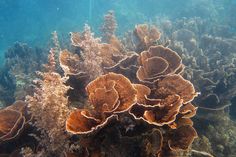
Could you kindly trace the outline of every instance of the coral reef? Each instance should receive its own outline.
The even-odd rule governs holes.
[[[15,139],[18,135],[19,136],[22,131],[23,131],[25,126],[28,124],[32,117],[28,112],[27,109],[27,105],[25,102],[21,101],[16,101],[15,103],[10,106],[0,110],[0,115],[1,121],[0,119],[1,125],[0,123],[1,129],[0,143],[5,142]]]
[[[148,48],[148,51],[144,51],[140,54],[139,61],[141,66],[139,68],[137,72],[137,78],[141,81],[152,81],[156,80],[161,77],[165,77],[166,75],[170,75],[175,73],[179,74],[178,73],[182,72],[183,68],[182,61],[178,54],[170,49],[166,48],[162,46],[155,46]]]
[[[93,131],[102,126],[106,124],[108,120],[114,117],[113,113],[123,112],[129,109],[131,105],[135,103],[136,95],[136,91],[129,80],[123,76],[113,73],[108,74],[100,77],[93,81],[88,84],[86,88],[88,95],[89,102],[91,103],[91,107],[89,106],[88,108],[93,108],[90,110],[79,110],[72,113],[67,121],[67,131],[77,134],[86,134]]]
[[[27,100],[29,108],[30,113],[32,113],[34,120],[33,126],[37,128],[40,132],[39,149],[37,153],[39,153],[43,156],[58,156],[65,151],[68,146],[68,140],[67,142],[68,135],[64,132],[65,128],[65,119],[69,113],[68,104],[68,99],[66,96],[67,90],[68,92],[69,87],[64,84],[67,79],[66,77],[62,77],[55,71],[56,63],[54,58],[55,54],[54,50],[51,49],[48,59],[49,63],[46,66],[47,71],[40,74],[43,80],[37,80],[38,89],[36,87],[36,91],[33,96],[27,96]]]
[[[14,141],[18,141],[17,147],[5,152],[0,152],[9,154],[14,153],[30,157],[75,156],[106,157],[140,157],[147,156],[168,157],[189,156],[191,151],[191,145],[198,135],[193,126],[191,118],[195,116],[197,108],[192,103],[193,99],[198,95],[192,83],[181,76],[184,72],[184,67],[180,55],[174,50],[158,44],[157,40],[161,38],[160,34],[156,27],[144,24],[136,26],[134,31],[124,40],[135,39],[126,43],[119,40],[115,35],[115,20],[111,12],[105,18],[103,28],[106,38],[103,42],[92,33],[90,27],[86,24],[83,33],[71,33],[71,39],[72,49],[61,50],[56,34],[54,36],[55,47],[51,49],[48,58],[48,63],[44,66],[45,70],[37,73],[40,79],[34,79],[34,94],[26,97],[26,108],[17,107],[16,110],[5,108],[0,116],[4,121],[0,128],[3,137],[10,131]],[[29,121],[31,130],[26,134],[19,136],[19,140],[14,138]],[[13,116],[5,116],[6,112],[14,112]],[[29,139],[29,143],[25,143],[23,139]],[[129,48],[130,44],[134,45],[133,49]],[[5,143],[0,146],[7,147]],[[6,120],[11,123],[6,124]]]
[[[89,104],[84,107],[84,109],[79,109],[72,112],[67,120],[66,125],[67,131],[73,134],[96,136],[96,133],[108,125],[113,121],[113,123],[122,123],[123,114],[128,110],[130,115],[133,116],[134,120],[143,120],[143,121],[158,127],[169,125],[170,128],[165,128],[168,133],[164,133],[164,128],[159,128],[159,136],[164,140],[159,141],[159,149],[153,151],[153,155],[164,156],[172,151],[184,150],[188,149],[193,140],[197,136],[196,132],[192,127],[192,123],[190,122],[186,123],[183,119],[193,117],[196,109],[190,104],[183,105],[183,99],[177,95],[172,93],[164,99],[153,99],[147,98],[151,91],[148,87],[140,84],[133,84],[121,74],[109,73],[101,76],[87,85],[86,89],[88,94]],[[94,149],[90,150],[91,146],[87,146],[86,148],[92,154]],[[101,150],[96,150],[101,154],[106,153]],[[189,101],[195,96],[192,93],[192,97]],[[178,114],[182,115],[177,118],[176,120]],[[148,102],[142,104],[142,102]],[[189,118],[188,121],[192,121]],[[100,147],[95,149],[101,149]]]
[[[188,157],[232,157],[236,156],[236,125],[234,121],[236,117],[236,49],[235,13],[236,3],[232,0],[222,2],[212,0],[188,1],[178,1],[165,0],[161,1],[153,1],[146,5],[141,1],[107,2],[105,6],[101,8],[98,1],[93,1],[94,6],[99,5],[99,10],[90,6],[89,25],[85,25],[83,31],[70,33],[70,38],[66,35],[62,37],[60,27],[66,30],[68,24],[75,32],[75,26],[66,19],[59,20],[67,23],[58,27],[59,34],[52,32],[53,44],[49,54],[49,63],[43,66],[47,59],[47,51],[37,48],[32,48],[22,43],[16,42],[5,54],[5,62],[0,70],[0,156],[49,157],[57,156],[66,157],[155,157]],[[103,18],[103,22],[100,28],[97,22],[101,21],[101,17],[91,19],[92,9],[98,15],[109,7],[116,10],[116,18],[114,11],[109,11]],[[86,16],[80,13],[80,19],[73,19],[76,23],[76,28],[80,27],[80,22],[86,20]],[[9,36],[4,28],[0,37],[4,42]],[[129,31],[123,35],[123,31],[135,25],[134,30]],[[57,14],[67,7],[58,5]],[[12,29],[8,32],[14,32],[14,37],[19,36],[17,31]],[[6,7],[8,2],[2,0],[2,6]],[[3,24],[9,19],[0,18]],[[138,24],[144,20],[149,22],[144,24]],[[22,41],[28,40],[22,34]],[[8,10],[10,14],[18,10]],[[118,28],[117,19],[122,27]],[[53,2],[49,4],[57,7]],[[22,33],[29,34],[28,30]],[[36,41],[41,43],[42,39]],[[100,34],[101,38],[95,35]]]
[[[157,28],[153,25],[150,26],[146,24],[139,24],[138,26],[137,24],[133,32],[131,32],[127,33],[125,40],[124,39],[125,46],[128,50],[132,50],[139,53],[143,51],[148,49],[151,46],[155,45],[158,39],[159,40],[161,36],[161,35]]]
[[[13,156],[19,153],[20,147],[22,147],[23,146],[19,143],[24,143],[24,144],[28,143],[33,144],[33,139],[31,142],[27,139],[26,138],[22,140],[21,139],[26,136],[29,132],[30,128],[30,124],[32,120],[32,116],[29,112],[28,105],[26,102],[19,100],[14,103],[8,107],[6,107],[0,110],[0,155],[4,154],[8,156],[7,154],[9,153]]]
[[[82,34],[76,33],[71,33],[71,37],[72,45],[79,48],[81,50],[80,54],[82,58],[83,62],[83,66],[81,70],[85,71],[90,74],[91,80],[95,78],[103,73],[101,68],[102,60],[100,56],[98,55],[100,52],[100,38],[95,38],[93,33],[91,31],[89,26],[85,24],[84,31]]]
[[[202,94],[196,99],[196,103],[202,107],[211,109],[215,110],[224,108],[229,106],[231,99],[235,96],[234,89],[235,89],[234,84],[235,80],[233,79],[235,75],[236,70],[235,65],[235,44],[235,40],[231,39],[225,39],[218,37],[210,36],[205,34],[206,28],[202,29],[204,25],[207,25],[205,21],[201,21],[201,19],[191,19],[188,21],[179,21],[172,25],[173,33],[167,32],[166,37],[171,40],[169,47],[177,51],[182,58],[185,65],[186,69],[184,73],[184,77],[192,81],[198,91]],[[182,29],[179,29],[180,25]]]
[[[44,63],[45,57],[43,50],[42,50],[38,48],[31,48],[29,47],[25,44],[17,42],[18,43],[15,43],[13,47],[9,48],[5,55],[5,64],[3,68],[1,70],[1,74],[0,78],[1,78],[0,84],[1,90],[1,101],[4,101],[4,106],[6,106],[14,102],[14,100],[24,100],[26,95],[32,94],[33,92],[32,81],[36,78],[35,71],[42,69],[42,64]]]
[[[109,156],[110,152],[106,146],[111,140],[109,134],[116,136],[117,142],[113,143],[114,147],[128,143],[126,138],[130,139],[130,144],[134,142],[140,143],[141,147],[147,147],[143,150],[141,150],[137,156],[143,154],[147,154],[155,156],[168,156],[180,154],[189,149],[192,142],[197,136],[196,130],[192,127],[193,123],[190,119],[196,114],[196,108],[190,103],[197,95],[192,84],[180,75],[184,68],[182,61],[178,54],[170,49],[160,46],[152,46],[146,43],[142,49],[148,49],[139,54],[133,53],[129,55],[124,54],[118,63],[113,66],[104,68],[104,73],[107,73],[96,78],[85,87],[87,95],[83,105],[71,113],[67,120],[66,125],[67,131],[80,137],[79,143],[81,147],[76,153],[80,153],[86,150],[91,156]],[[152,81],[147,84],[144,80],[132,78],[140,75],[140,69],[144,69],[141,71]],[[131,147],[130,152],[124,152],[121,147],[115,149],[116,155],[129,156],[128,154],[132,152],[134,148]],[[153,132],[158,140],[155,142],[146,137],[145,132]],[[63,68],[65,72],[76,69],[71,65],[67,68]],[[149,60],[159,60],[154,64]],[[159,72],[160,68],[157,67],[163,67],[163,72]],[[166,67],[161,66],[160,59]],[[148,39],[150,34],[144,34]],[[122,125],[128,122],[128,127]],[[136,76],[128,73],[132,73],[136,72]],[[79,41],[79,37],[73,41]],[[143,130],[135,129],[137,128],[144,128]],[[155,40],[159,39],[159,33],[158,36]],[[130,70],[132,66],[134,71]],[[131,82],[134,79],[136,83]],[[112,126],[118,126],[113,128]],[[97,143],[103,143],[100,145]],[[131,81],[129,79],[131,76]]]
[[[209,112],[208,110],[208,113],[203,114],[200,116],[196,116],[194,122],[195,120],[195,124],[202,123],[204,124],[200,125],[202,126],[196,125],[196,129],[197,129],[199,134],[200,134],[199,140],[196,140],[193,145],[193,148],[211,153],[215,156],[223,157],[224,156],[234,156],[236,148],[235,147],[235,143],[236,139],[235,138],[236,126],[235,122],[229,119],[229,115],[223,111],[213,111]]]
[[[218,141],[219,137],[233,136],[234,131],[228,131],[235,127],[234,122],[230,121],[228,116],[233,118],[235,113],[234,111],[235,105],[234,100],[236,95],[235,90],[235,78],[236,74],[235,53],[235,38],[224,38],[228,36],[227,29],[224,29],[223,26],[212,26],[212,24],[200,18],[193,18],[191,19],[184,19],[173,22],[168,21],[169,29],[164,28],[166,24],[164,22],[162,33],[165,35],[166,39],[161,39],[164,43],[169,40],[169,44],[168,47],[176,51],[182,57],[185,68],[183,75],[183,77],[191,81],[198,92],[202,93],[193,102],[198,106],[199,110],[197,116],[195,116],[195,126],[198,131],[200,139],[194,144],[194,149],[204,151],[212,154],[216,156],[230,156],[236,152],[233,144],[225,144],[228,143],[234,143],[234,138],[229,142],[222,139]],[[225,142],[218,142],[223,141]]]
[[[103,41],[107,43],[110,43],[113,38],[115,38],[115,33],[117,26],[116,20],[114,15],[114,11],[110,10],[104,17],[104,23],[101,28],[101,31],[103,35],[102,34],[103,38]]]

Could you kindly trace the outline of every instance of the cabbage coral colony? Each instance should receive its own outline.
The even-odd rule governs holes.
[[[221,25],[217,25],[217,29],[211,27],[208,26],[213,23],[198,17],[187,19],[179,19],[174,22],[164,20],[162,28],[164,35],[166,41],[170,40],[168,47],[177,52],[181,57],[185,66],[185,68],[183,76],[194,84],[196,91],[200,91],[201,93],[194,101],[198,106],[198,114],[195,118],[195,127],[199,130],[198,134],[201,135],[192,147],[203,150],[211,153],[215,156],[232,156],[235,152],[235,135],[231,135],[235,132],[235,126],[234,121],[230,120],[235,118],[235,91],[236,61],[236,45],[235,47],[236,40],[225,35],[230,29],[224,29]],[[224,139],[228,139],[227,143]],[[211,32],[209,36],[209,32]]]
[[[187,156],[193,141],[197,136],[191,119],[196,113],[197,108],[190,102],[198,95],[191,82],[187,81],[181,76],[184,70],[184,66],[180,56],[174,51],[161,45],[157,45],[156,41],[160,39],[160,34],[156,27],[144,24],[135,26],[135,29],[126,40],[133,39],[123,44],[115,35],[115,29],[117,25],[111,11],[105,18],[105,22],[102,28],[106,43],[103,43],[99,38],[95,38],[87,24],[83,33],[71,33],[71,38],[73,51],[65,50],[60,51],[59,62],[60,66],[64,72],[64,76],[61,76],[56,70],[56,65],[53,49],[51,49],[46,72],[39,73],[42,79],[35,81],[37,87],[33,96],[28,96],[25,102],[17,102],[11,106],[0,110],[0,147],[4,148],[7,143],[19,140],[22,136],[27,125],[31,121],[31,127],[36,128],[30,134],[37,139],[36,147],[22,143],[18,146],[5,153],[11,153],[23,146],[19,152],[25,156],[67,156],[96,157],[108,156],[139,157],[145,156],[149,157],[153,156],[162,157]],[[107,32],[106,33],[106,28],[110,28]]]

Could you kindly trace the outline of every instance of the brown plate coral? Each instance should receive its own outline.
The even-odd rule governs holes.
[[[60,49],[56,43],[56,47],[51,49],[48,58],[48,64],[45,65],[46,70],[43,72],[38,72],[40,79],[34,81],[35,85],[35,90],[34,95],[27,96],[26,101],[28,105],[22,106],[23,102],[19,102],[11,106],[0,111],[0,141],[15,139],[24,127],[30,121],[32,117],[29,113],[33,114],[33,119],[30,124],[33,128],[29,134],[38,140],[35,147],[19,142],[24,147],[20,153],[36,156],[71,156],[94,157],[118,157],[122,156],[127,157],[175,157],[190,151],[192,142],[198,136],[196,131],[193,126],[193,122],[190,118],[194,117],[197,109],[192,103],[193,100],[198,94],[190,81],[188,81],[181,76],[184,70],[184,66],[181,58],[178,53],[169,48],[156,44],[160,37],[160,33],[156,27],[144,24],[136,26],[131,37],[136,39],[133,50],[127,48],[130,46],[123,43],[115,35],[116,24],[113,12],[109,12],[102,27],[103,33],[103,40],[96,38],[87,24],[83,33],[71,33],[71,40],[73,49],[67,50],[61,50],[59,55],[55,53]]]
[[[28,124],[32,117],[28,112],[27,105],[25,102],[21,101],[17,101],[12,105],[6,108],[0,110],[0,143],[2,142],[6,142],[14,139],[17,138],[24,129],[27,123]]]

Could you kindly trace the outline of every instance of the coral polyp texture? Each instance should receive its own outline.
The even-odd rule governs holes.
[[[50,157],[54,156],[108,157],[119,156],[130,157],[170,157],[187,156],[191,150],[191,144],[198,136],[191,119],[196,113],[197,109],[191,101],[198,95],[192,83],[181,76],[184,70],[182,60],[178,53],[169,48],[157,44],[161,34],[156,27],[145,24],[139,25],[122,41],[115,35],[116,23],[113,12],[109,12],[102,27],[103,35],[103,40],[95,36],[87,24],[82,33],[77,32],[71,33],[71,39],[72,49],[61,50],[57,44],[57,48],[51,48],[48,58],[48,63],[44,66],[46,71],[37,72],[40,78],[34,81],[35,85],[34,94],[27,96],[25,102],[19,102],[25,106],[15,105],[0,110],[0,147],[5,145],[10,141],[20,141],[18,146],[5,151],[0,150],[0,153],[10,154],[17,151],[19,147],[24,146],[19,152],[25,156]],[[25,136],[35,138],[24,144]],[[21,134],[26,127],[30,127],[26,134]],[[124,42],[132,38],[136,40]],[[61,54],[56,55],[57,50]]]

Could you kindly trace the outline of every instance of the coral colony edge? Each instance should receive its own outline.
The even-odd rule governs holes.
[[[10,106],[0,109],[0,157],[121,157],[168,157],[211,156],[212,151],[198,150],[200,141],[193,144],[198,138],[198,134],[191,119],[195,116],[198,108],[193,102],[203,102],[194,86],[200,87],[199,82],[204,79],[195,73],[202,73],[190,68],[189,63],[192,58],[182,51],[178,53],[178,46],[163,39],[165,34],[161,34],[156,26],[145,24],[137,24],[133,31],[126,33],[123,38],[118,38],[115,33],[117,26],[114,12],[110,11],[104,18],[104,22],[101,27],[102,36],[98,39],[91,30],[89,25],[85,24],[83,32],[70,32],[70,45],[67,49],[61,48],[56,32],[53,33],[53,46],[47,54],[48,63],[41,66],[47,55],[38,56],[39,49],[30,49],[18,42],[15,47],[20,53],[22,60],[16,59],[8,63],[10,71],[16,74],[17,84],[14,94],[17,100]],[[192,34],[186,30],[180,30],[183,32],[175,32],[174,39],[181,38],[181,34]],[[215,99],[216,95],[204,90],[203,94],[208,95],[206,99]],[[27,58],[38,60],[37,63],[30,62],[24,63]],[[26,67],[10,67],[12,62]],[[213,42],[211,38],[206,35],[205,40]],[[225,108],[219,105],[211,110]],[[14,49],[7,54],[13,57]],[[23,73],[25,77],[20,77],[19,72]],[[197,118],[196,122],[202,121]]]

